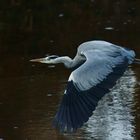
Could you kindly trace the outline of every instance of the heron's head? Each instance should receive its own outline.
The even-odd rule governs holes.
[[[55,63],[56,58],[60,57],[56,55],[51,55],[43,58],[39,58],[30,60],[32,62],[37,62],[44,63],[51,64]]]

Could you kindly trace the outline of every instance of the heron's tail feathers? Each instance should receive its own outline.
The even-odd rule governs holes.
[[[140,59],[137,59],[137,57],[134,61],[134,63],[139,64],[140,64]]]

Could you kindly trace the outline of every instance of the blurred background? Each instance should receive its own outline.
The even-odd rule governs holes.
[[[52,121],[61,99],[70,73],[70,71],[65,68],[61,64],[55,67],[54,65],[49,66],[42,64],[33,64],[28,61],[31,59],[39,57],[43,57],[48,54],[67,55],[71,57],[75,56],[78,46],[85,41],[94,40],[105,40],[121,46],[124,46],[135,50],[138,59],[140,56],[140,4],[140,0],[64,0],[1,0],[0,3],[0,140],[67,140],[76,140],[74,139],[87,140],[131,140],[140,139],[140,71],[140,65],[132,65],[124,76],[114,90],[102,100],[94,114],[88,122],[75,134],[68,135],[60,134],[59,132],[52,128]]]

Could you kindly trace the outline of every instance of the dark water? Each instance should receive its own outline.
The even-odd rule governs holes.
[[[140,2],[137,0],[122,0],[118,1],[108,0],[74,1],[70,0],[57,2],[46,0],[36,1],[8,0],[10,1],[1,2],[0,9],[0,140],[78,140],[134,140],[140,140],[140,66],[135,64],[128,68],[128,69],[124,75],[110,93],[102,99],[93,115],[87,123],[75,134],[61,134],[52,128],[52,121],[63,94],[70,71],[63,67],[63,65],[53,66],[49,66],[42,64],[33,64],[29,62],[30,59],[43,56],[46,54],[53,54],[74,56],[78,45],[83,42],[96,39],[105,40],[124,46],[134,49],[139,59],[140,57],[140,44],[139,40],[140,28],[140,21],[139,17],[140,13]]]

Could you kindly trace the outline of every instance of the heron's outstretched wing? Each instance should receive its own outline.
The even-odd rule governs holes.
[[[59,128],[61,131],[65,131],[72,132],[83,125],[84,122],[88,121],[89,118],[92,114],[96,107],[98,102],[104,95],[110,91],[110,90],[115,84],[118,78],[122,76],[128,65],[128,61],[127,58],[122,56],[119,52],[115,52],[110,54],[105,52],[103,53],[99,51],[88,51],[83,54],[86,57],[87,61],[77,69],[71,73],[68,83],[67,88],[57,113],[54,120],[54,126]]]
[[[102,52],[98,50],[90,51],[88,51],[83,53],[83,56],[84,54],[86,58],[86,62],[77,69],[71,73],[70,78],[69,76],[69,81],[73,81],[73,82],[75,86],[78,90],[83,91],[87,90],[98,84],[106,78],[107,76],[108,75],[114,71],[112,70],[118,66],[116,65],[124,64],[125,61],[127,61],[127,58],[123,56],[122,56],[120,51],[112,52]],[[116,73],[119,73],[119,69],[118,72]]]

